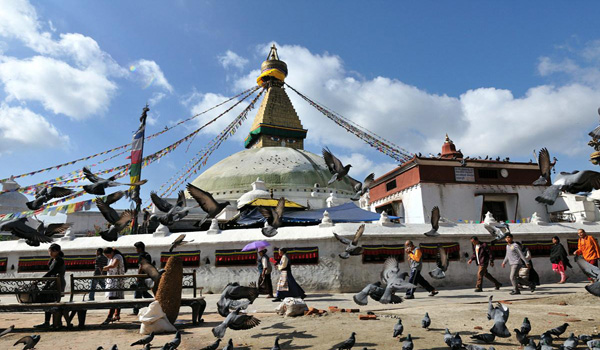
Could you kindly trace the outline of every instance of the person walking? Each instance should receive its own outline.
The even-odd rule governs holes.
[[[482,286],[484,277],[491,281],[495,285],[495,289],[499,290],[502,284],[496,280],[488,271],[488,265],[492,267],[494,266],[494,259],[491,250],[488,245],[488,243],[482,242],[479,241],[478,237],[473,236],[471,237],[472,249],[473,252],[471,257],[468,261],[468,265],[475,261],[478,267],[476,287],[474,291],[477,292],[482,292]]]
[[[550,259],[552,266],[553,271],[559,274],[561,279],[558,283],[563,284],[569,278],[566,274],[566,268],[568,267],[572,268],[569,262],[568,255],[564,247],[560,242],[559,236],[555,236],[551,239],[553,244],[551,248]]]
[[[422,253],[420,248],[415,246],[412,241],[409,240],[405,242],[405,251],[408,256],[410,264],[410,277],[409,282],[415,285],[419,284],[429,292],[429,296],[434,296],[439,293],[434,287],[429,284],[427,280],[420,274],[422,267]],[[406,291],[406,299],[414,299],[415,288],[412,288]]]
[[[102,270],[107,264],[108,260],[103,254],[103,249],[98,247],[96,254],[94,276],[99,276],[108,274]],[[103,290],[105,287],[105,279],[97,279],[93,278],[91,284],[91,290],[89,294],[89,301],[95,301],[95,289],[98,284]]]
[[[139,240],[138,242],[134,243],[134,246],[138,255],[138,274],[144,274],[142,270],[141,264],[142,260],[146,260],[150,264],[152,263],[152,259],[149,253],[145,252],[145,244]],[[145,298],[154,298],[147,290],[135,290],[134,293],[134,299]],[[145,284],[145,280],[141,277],[138,281],[138,284]],[[140,311],[135,307],[132,314],[137,315]]]
[[[48,261],[49,269],[42,277],[54,277],[58,276],[60,280],[60,287],[61,293],[65,291],[66,282],[65,278],[66,266],[63,258],[64,256],[60,245],[54,243],[47,249],[51,259]],[[39,303],[50,302],[56,302],[60,300],[60,296],[53,293],[45,293],[43,294],[39,294],[35,302]],[[43,323],[35,326],[35,328],[51,328],[50,322],[53,312],[45,312],[45,318]],[[54,281],[48,282],[44,285],[43,290],[56,290],[55,282]]]
[[[306,296],[304,291],[299,285],[296,281],[292,274],[291,265],[292,265],[287,253],[288,250],[284,248],[279,248],[280,260],[276,268],[281,272],[279,280],[277,286],[277,291],[276,298],[272,300],[275,302],[281,301],[287,297],[300,298],[304,299]]]
[[[540,278],[533,265],[532,256],[531,252],[528,247],[524,245],[520,242],[517,243],[521,249],[521,251],[525,257],[525,259],[522,263],[522,265],[519,270],[519,276],[523,279],[528,280],[532,284],[536,286],[540,286]]]
[[[574,255],[580,255],[589,263],[597,267],[600,257],[600,249],[598,243],[594,237],[587,235],[584,229],[579,229],[578,232],[579,239],[578,240],[578,249],[574,253]]]
[[[502,267],[505,268],[507,262],[509,264],[511,269],[510,274],[510,278],[513,289],[510,293],[512,295],[521,294],[519,288],[519,283],[522,285],[528,285],[533,293],[535,290],[535,285],[524,279],[519,277],[519,270],[523,264],[527,260],[522,252],[521,248],[518,244],[513,241],[513,235],[507,232],[505,239],[507,243],[506,250],[506,255],[504,260],[502,263]],[[531,265],[527,263],[527,267],[531,267]]]
[[[271,277],[272,267],[267,254],[267,249],[262,249],[264,250],[259,251],[259,259],[258,263],[259,277],[258,284],[259,294],[267,294],[267,298],[273,298],[273,289]]]
[[[123,275],[126,271],[123,255],[116,249],[110,247],[104,249],[103,252],[108,260],[108,264],[103,269],[109,276],[114,275]],[[111,322],[120,321],[120,308],[111,308],[106,319],[101,325],[106,325]],[[107,278],[106,289],[124,289],[124,283],[123,279]],[[124,292],[122,291],[107,291],[106,296],[109,300],[124,299]]]

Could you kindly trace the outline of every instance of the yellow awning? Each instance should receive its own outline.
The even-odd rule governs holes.
[[[254,200],[245,205],[256,206],[273,207],[277,206],[278,200],[279,199],[263,198],[258,198]],[[305,207],[297,203],[287,200],[285,200],[285,207],[288,208],[293,208],[304,209]]]

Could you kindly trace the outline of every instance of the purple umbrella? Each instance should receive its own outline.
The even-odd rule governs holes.
[[[246,245],[242,250],[243,251],[251,251],[255,250],[259,251],[271,245],[268,242],[264,241],[256,241]]]

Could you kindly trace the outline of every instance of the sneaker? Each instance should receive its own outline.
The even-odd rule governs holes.
[[[502,285],[500,284],[499,284],[495,286],[495,290],[500,290],[500,289]]]
[[[271,300],[273,302],[281,302],[282,300],[283,299],[276,298]]]
[[[430,298],[431,297],[432,297],[438,294],[439,292],[435,290],[429,293]]]
[[[535,292],[536,288],[535,284],[534,286],[533,284],[530,288],[531,292]]]
[[[414,295],[408,295],[404,297],[406,298],[404,299],[414,299]]]
[[[482,292],[482,289],[478,288],[477,288],[473,291],[476,292]]]
[[[517,295],[521,294],[520,291],[513,291],[515,290],[512,291],[508,294],[513,295]]]

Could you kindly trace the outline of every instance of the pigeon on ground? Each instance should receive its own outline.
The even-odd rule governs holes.
[[[402,323],[402,321],[399,317],[397,324],[395,326],[394,324],[393,333],[393,337],[395,338],[403,334],[404,327]]]
[[[114,344],[111,348],[111,350],[118,350],[118,348],[117,344]]]
[[[484,347],[477,345],[473,345],[469,344],[464,347],[464,349],[469,350],[488,350]],[[496,350],[495,349],[494,347],[490,347],[489,350]]]
[[[132,345],[130,346],[151,344],[152,340],[154,339],[155,333],[153,332],[151,332],[151,334],[146,336],[139,340],[131,344]]]
[[[200,221],[194,224],[194,226],[199,227],[207,220],[212,219],[219,215],[225,208],[231,204],[229,201],[217,202],[210,193],[203,190],[195,186],[188,182],[187,190],[191,197],[195,199],[203,211],[207,213],[207,216]]]
[[[272,346],[271,350],[281,350],[281,348],[279,344],[279,340],[280,340],[279,336],[276,336],[273,347]]]
[[[409,273],[404,272],[400,273],[400,264],[397,259],[393,257],[388,257],[383,265],[383,269],[381,275],[382,282],[386,285],[385,291],[383,295],[379,301],[383,304],[387,304],[391,302],[393,293],[398,291],[403,290],[411,289],[416,287],[414,284],[406,282],[405,280]]]
[[[449,344],[451,350],[459,350],[463,348],[464,346],[461,338],[458,332],[451,338],[450,342],[450,346]]]
[[[574,333],[570,333],[569,337],[566,339],[563,345],[563,348],[566,350],[574,350],[576,349],[579,342],[578,338],[576,337],[575,337]]]
[[[221,350],[234,350],[234,347],[232,339],[230,338],[227,345]]]
[[[163,349],[170,350],[175,350],[181,343],[181,332],[179,331],[177,331],[174,339],[167,343],[163,346]]]
[[[40,232],[27,224],[28,217],[19,218],[11,219],[1,222],[0,223],[0,231],[9,231],[15,236],[26,240],[26,243],[31,246],[38,246],[42,243],[50,243],[53,241],[52,238],[47,236],[44,232]]]
[[[491,241],[493,242],[500,241],[504,239],[507,233],[510,233],[510,229],[508,225],[509,224],[500,224],[492,225],[484,223],[484,228],[495,238]]]
[[[536,350],[554,350],[554,348],[551,344],[553,343],[544,338],[541,338],[537,348],[539,348]]]
[[[491,306],[491,301],[492,297],[490,295],[489,305],[490,303],[490,310],[488,310],[488,318],[493,319],[494,321],[494,325],[489,331],[497,337],[506,338],[510,337],[510,333],[507,327],[506,328],[506,323],[509,317],[509,308],[504,304],[499,303],[494,307]]]
[[[590,350],[600,350],[600,340],[591,340],[587,342],[587,345]]]
[[[346,176],[348,179],[356,194],[352,196],[351,199],[355,201],[360,199],[360,197],[369,191],[369,187],[371,186],[374,181],[374,173],[371,173],[366,177],[362,183],[349,176]]]
[[[250,315],[240,313],[240,307],[234,311],[230,312],[229,314],[221,324],[213,328],[212,331],[213,335],[218,338],[223,338],[225,334],[227,328],[231,328],[233,330],[243,330],[250,329],[260,324],[260,320]]]
[[[26,203],[26,206],[31,210],[37,210],[41,208],[44,204],[52,199],[65,197],[70,195],[75,191],[62,187],[54,186],[56,187],[45,187],[35,193],[35,199],[32,201]]]
[[[431,320],[427,312],[426,312],[424,317],[421,322],[421,324],[422,328],[427,329],[431,324]]]
[[[25,350],[34,349],[37,344],[40,340],[40,335],[33,335],[31,336],[25,336],[18,340],[13,346],[15,346],[19,344],[24,344],[23,350]]]
[[[261,230],[264,236],[269,237],[274,237],[277,233],[277,229],[282,226],[283,222],[282,220],[283,214],[285,210],[285,197],[280,197],[277,204],[276,208],[270,207],[265,207],[261,206],[257,208],[259,211],[267,221],[265,226]]]
[[[173,241],[170,247],[169,252],[171,252],[176,248],[180,246],[188,243],[193,242],[193,240],[189,241],[184,241],[186,234],[181,234]]]
[[[405,340],[402,345],[402,350],[413,350],[414,348],[414,344],[412,339],[411,334],[408,334]]]
[[[542,148],[539,153],[538,157],[538,166],[540,170],[541,174],[540,178],[533,182],[533,185],[537,186],[544,185],[551,183],[551,171],[555,164],[556,163],[551,163],[550,158],[550,154],[546,148]]]
[[[4,335],[8,334],[13,331],[15,326],[13,325],[11,325],[11,326],[5,329],[0,332],[0,337],[4,336]]]
[[[230,314],[230,309],[234,310],[239,308],[244,309],[250,304],[252,304],[259,294],[258,288],[241,286],[236,281],[228,284],[227,285],[222,292],[219,300],[217,303],[217,308],[218,312],[221,316],[226,317]]]
[[[493,343],[495,339],[496,336],[494,334],[488,333],[482,333],[484,334],[480,334],[472,335],[471,338],[472,339],[484,342],[488,344]]]
[[[446,343],[449,347],[450,345],[450,343],[453,337],[453,336],[450,332],[448,328],[446,328],[445,331],[443,339],[444,339],[444,343]]]
[[[148,180],[142,180],[138,182],[134,183],[123,183],[115,182],[116,178],[116,175],[111,177],[107,179],[102,178],[92,173],[90,169],[84,166],[83,171],[84,176],[93,184],[83,186],[84,191],[90,194],[97,195],[105,195],[105,189],[109,187],[122,186],[140,186],[146,183]]]
[[[515,328],[514,330],[516,337],[518,341],[521,345],[522,346],[529,344],[529,339],[526,334],[521,333],[521,332],[519,329]]]
[[[525,317],[521,326],[520,332],[523,334],[528,335],[531,330],[531,324],[527,317]]]
[[[368,299],[369,295],[374,301],[380,301],[385,292],[386,287],[382,287],[382,283],[379,281],[368,285],[359,292],[353,296],[353,299],[356,304],[363,306],[368,304]],[[402,302],[404,300],[399,296],[392,292],[389,304],[397,304]]]
[[[582,343],[587,343],[589,341],[593,339],[594,338],[590,335],[582,334],[577,337],[579,341],[584,342]]]
[[[550,205],[553,205],[560,191],[576,194],[582,192],[590,192],[595,189],[600,189],[600,173],[589,170],[583,171],[573,171],[572,173],[562,172],[558,175],[557,175],[553,184],[545,189],[542,195],[535,198],[538,202]]]
[[[208,346],[201,348],[201,350],[217,350],[218,347],[221,341],[221,339],[219,338],[212,344]]]
[[[562,325],[552,329],[548,330],[547,332],[550,334],[558,337],[564,333],[569,325],[568,323],[567,323],[562,324]]]
[[[334,156],[328,148],[323,148],[322,153],[327,167],[332,175],[331,179],[328,181],[328,185],[330,185],[336,181],[340,181],[347,175],[349,171],[352,166],[349,164],[344,166],[338,158]]]
[[[342,343],[338,345],[337,346],[338,350],[348,350],[352,349],[356,342],[356,338],[355,337],[356,333],[354,332],[352,332],[349,338]]]
[[[119,232],[120,232],[127,227],[129,223],[134,217],[134,213],[130,210],[125,210],[119,215],[116,210],[111,207],[103,201],[100,197],[96,197],[96,204],[99,210],[107,222],[108,221],[110,224],[108,230],[101,231],[100,235],[104,240],[109,241],[117,241]]]
[[[430,277],[437,279],[442,279],[446,277],[446,272],[448,268],[449,262],[448,255],[444,247],[438,244],[438,253],[436,257],[436,268],[429,272]]]
[[[157,221],[166,226],[169,226],[182,219],[188,215],[190,210],[194,208],[186,206],[187,201],[186,200],[184,191],[179,191],[177,200],[174,206],[166,200],[160,197],[154,192],[149,193],[154,206],[162,213],[151,214],[149,220],[152,221]]]
[[[545,331],[540,337],[540,344],[545,344],[551,346],[553,342],[553,339],[550,332],[549,331]]]
[[[439,207],[435,206],[434,206],[431,212],[431,216],[430,220],[431,224],[432,227],[430,231],[424,233],[425,236],[432,237],[439,236],[439,234],[437,231],[439,228],[440,212]]]
[[[363,247],[358,246],[358,242],[364,232],[365,224],[361,224],[358,228],[352,240],[342,237],[335,233],[333,233],[336,239],[343,244],[347,245],[344,252],[339,254],[339,257],[343,259],[347,259],[351,256],[356,256],[361,255],[363,251]]]
[[[145,346],[144,344],[143,350],[150,350],[151,348],[151,344],[146,344]]]
[[[524,345],[524,350],[537,350],[538,346],[536,345],[534,340],[530,338],[526,337],[527,341],[527,344],[521,344]]]

